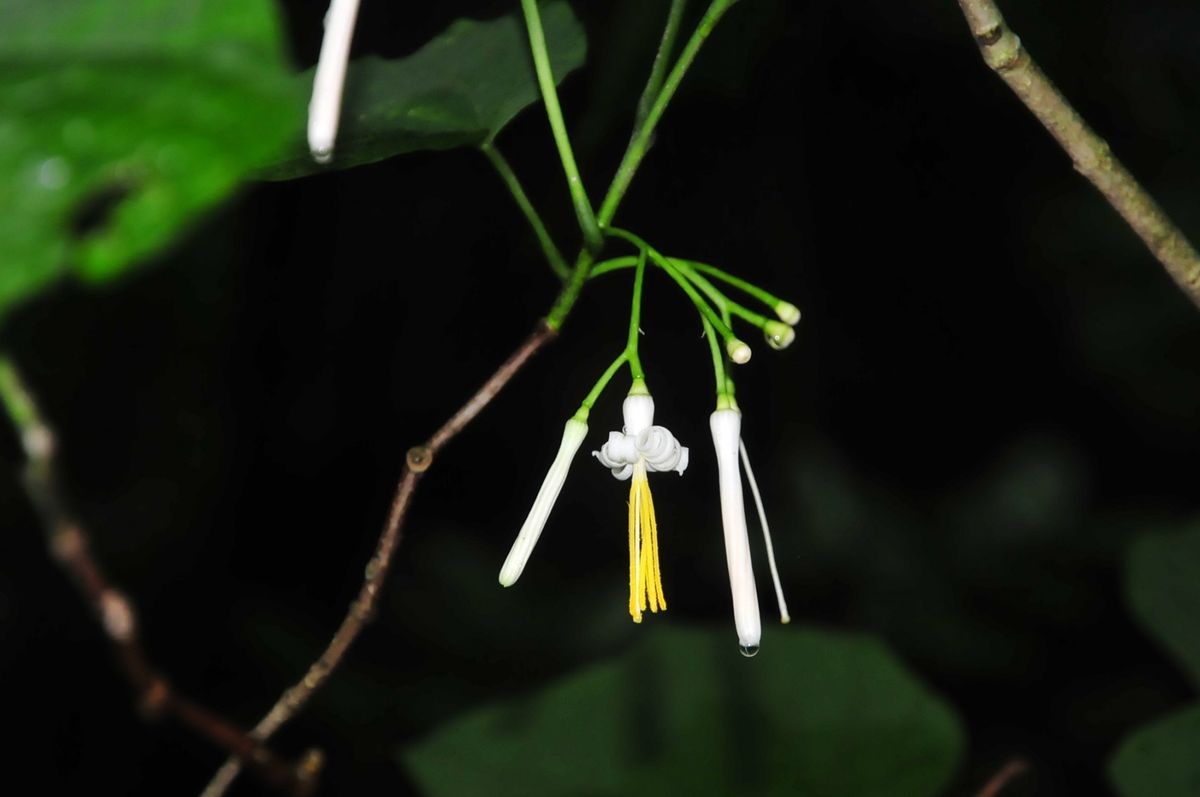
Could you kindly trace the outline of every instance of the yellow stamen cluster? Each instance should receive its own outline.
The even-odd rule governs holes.
[[[630,587],[629,612],[634,622],[640,623],[648,602],[650,611],[656,613],[667,608],[663,591],[659,559],[658,534],[653,503],[645,466],[640,462],[634,467],[629,496],[629,571]]]

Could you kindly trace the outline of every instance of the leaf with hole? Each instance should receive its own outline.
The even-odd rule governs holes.
[[[266,0],[136,0],[0,0],[0,242],[0,311],[71,271],[96,282],[110,279],[171,242],[196,216],[229,195],[253,169],[272,159],[303,116],[304,101],[284,56],[274,4]]]

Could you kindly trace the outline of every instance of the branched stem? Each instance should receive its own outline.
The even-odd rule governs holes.
[[[672,49],[686,5],[687,0],[671,0],[666,23],[652,66],[649,78],[638,101],[631,140],[637,137],[649,113],[654,101],[661,91]]]
[[[564,170],[577,217],[587,248],[597,252],[603,243],[600,228],[583,184],[577,167],[559,103],[538,7],[537,0],[520,0],[526,22],[536,74],[553,135]]]
[[[587,232],[587,214],[591,212],[571,154],[554,87],[535,0],[522,0],[538,75],[551,125],[568,177],[581,225],[585,230],[585,245],[579,252],[566,282],[535,332],[521,345],[484,385],[424,446],[410,449],[389,517],[381,534],[359,595],[323,655],[313,664],[305,678],[286,692],[252,732],[254,739],[265,740],[296,713],[324,683],[367,622],[400,539],[400,530],[421,474],[428,468],[434,454],[465,427],[494,398],[518,370],[557,333],[573,308],[590,275],[595,256],[602,241],[592,241]],[[596,238],[600,238],[599,228],[612,218],[644,154],[650,135],[699,49],[724,11],[735,0],[715,0],[666,80],[638,134],[634,137],[604,200],[606,209],[596,221]],[[203,797],[221,797],[241,769],[239,761],[231,758],[217,773],[203,793]],[[625,360],[624,352],[610,368],[614,375]]]
[[[55,464],[56,439],[14,364],[0,355],[0,401],[18,432],[27,458],[22,481],[28,496],[39,513],[52,559],[65,571],[95,616],[112,649],[117,666],[132,688],[141,713],[151,721],[170,716],[188,729],[234,756],[232,760],[244,763],[272,787],[299,796],[313,793],[323,760],[319,751],[310,751],[297,763],[284,762],[251,734],[247,734],[227,720],[180,694],[146,657],[139,634],[137,613],[131,600],[113,586],[93,553],[87,528],[70,513],[60,491]]]
[[[606,230],[611,235],[623,239],[631,243],[647,254],[683,291],[692,302],[702,317],[712,324],[726,341],[737,341],[736,336],[728,324],[696,290],[684,274],[668,259],[638,236],[622,228],[610,227]]]
[[[491,163],[504,183],[535,234],[549,266],[561,280],[566,280],[570,276],[571,270],[551,237],[540,216],[528,198],[518,178],[507,161],[490,140],[485,142],[479,147]]]
[[[643,122],[631,140],[625,152],[598,214],[599,224],[603,227],[611,222],[647,150],[655,128],[703,44],[726,11],[737,0],[713,0],[702,19],[684,47],[677,61],[666,78]]]
[[[990,0],[959,0],[959,4],[986,63],[1005,82],[1069,155],[1078,171],[1092,183],[1142,240],[1185,294],[1200,307],[1200,255],[1154,200],[1110,150],[1109,145],[1094,132],[1036,64],[1017,36],[1006,24],[996,4]]]

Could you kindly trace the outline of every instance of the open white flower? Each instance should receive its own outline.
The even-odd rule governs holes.
[[[757,593],[751,559],[739,463],[739,452],[744,463],[759,513],[782,621],[786,623],[790,621],[775,563],[773,549],[761,499],[740,434],[741,413],[732,407],[715,410],[709,419],[717,461],[722,519],[736,630],[741,651],[749,657],[758,651],[761,640],[761,623]]]
[[[566,423],[559,450],[542,484],[532,507],[502,567],[499,577],[500,584],[507,587],[515,583],[521,574],[540,536],[563,485],[573,459],[587,433],[587,424],[575,417]]]
[[[350,46],[360,0],[331,0],[325,19],[325,30],[315,74],[309,109],[307,133],[311,155],[319,163],[328,163],[332,158],[337,133]]]
[[[632,479],[630,490],[628,522],[630,591],[629,612],[634,622],[640,622],[647,605],[652,613],[667,609],[661,577],[657,523],[647,475],[650,471],[684,473],[688,464],[688,451],[666,427],[653,425],[654,404],[650,394],[628,395],[623,404],[623,432],[610,432],[609,439],[594,456],[620,480]]]

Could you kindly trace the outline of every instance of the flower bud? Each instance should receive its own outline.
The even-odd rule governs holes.
[[[766,342],[772,348],[776,350],[781,350],[787,348],[795,340],[795,333],[793,328],[786,324],[776,321],[767,321],[763,327],[763,331]]]

